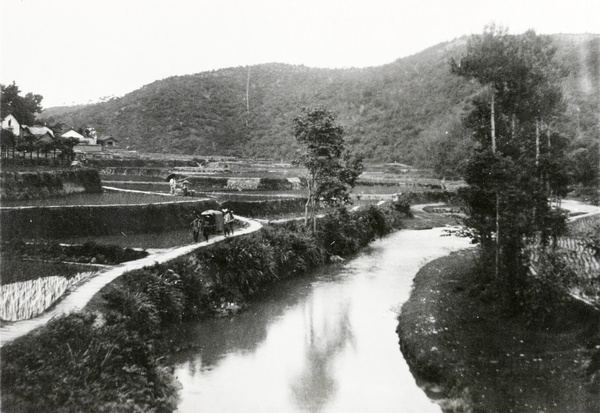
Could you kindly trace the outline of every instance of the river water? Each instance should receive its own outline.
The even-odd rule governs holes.
[[[249,311],[230,319],[218,319],[185,325],[172,334],[173,344],[190,349],[177,354],[175,372],[181,386],[179,412],[408,412],[440,412],[439,407],[429,399],[417,385],[400,351],[396,332],[397,318],[402,303],[408,299],[415,274],[426,262],[470,245],[468,239],[446,236],[441,228],[429,230],[403,230],[372,243],[366,250],[347,262],[330,266],[306,278],[283,283],[251,304]]]

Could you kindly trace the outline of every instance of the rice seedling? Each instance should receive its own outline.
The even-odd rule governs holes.
[[[69,287],[92,274],[92,272],[84,272],[68,279],[61,276],[54,276],[41,278],[8,284],[0,286],[0,319],[7,321],[15,321],[28,319],[36,316],[42,313],[62,296]]]

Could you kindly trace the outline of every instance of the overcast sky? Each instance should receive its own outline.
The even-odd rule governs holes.
[[[531,28],[542,34],[563,33],[600,33],[600,0],[265,0],[0,0],[0,82],[5,85],[15,81],[22,91],[42,94],[44,107],[87,102],[104,96],[123,95],[158,79],[222,68],[274,62],[333,68],[378,66],[418,52],[430,46],[462,36],[482,32],[484,26],[492,21],[508,27],[510,33],[521,33]]]

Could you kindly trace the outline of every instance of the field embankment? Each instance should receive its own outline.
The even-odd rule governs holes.
[[[196,212],[211,209],[229,208],[239,215],[253,217],[261,217],[273,214],[299,213],[304,210],[305,198],[275,198],[259,200],[229,200],[221,202],[212,199],[200,198],[180,198],[176,201],[170,201],[168,197],[161,197],[162,203],[143,203],[144,195],[138,195],[140,204],[130,205],[68,205],[3,208],[0,211],[0,231],[3,240],[18,239],[62,239],[72,237],[82,237],[112,235],[126,235],[148,233],[159,233],[188,228]]]
[[[93,169],[50,169],[38,171],[29,170],[25,171],[4,171],[0,172],[0,197],[4,200],[36,199],[60,196],[77,193],[102,193],[101,181],[98,172]]]
[[[35,238],[52,238],[56,239],[81,236],[147,233],[157,233],[184,228],[188,228],[195,211],[218,208],[218,204],[215,200],[200,199],[195,201],[132,205],[103,205],[2,208],[0,215],[1,236],[4,241],[16,238],[26,239]]]
[[[514,314],[490,287],[489,277],[484,277],[476,264],[476,250],[470,250],[436,260],[423,267],[415,278],[414,289],[408,302],[403,305],[398,327],[402,351],[412,371],[432,398],[437,399],[445,412],[558,412],[576,411],[580,413],[596,412],[600,409],[599,380],[593,373],[594,364],[598,364],[598,354],[594,355],[594,346],[600,344],[598,333],[600,315],[575,300],[566,300],[549,323]]]

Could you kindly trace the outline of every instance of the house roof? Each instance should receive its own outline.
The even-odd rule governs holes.
[[[61,137],[66,138],[76,138],[81,140],[86,138],[85,137],[74,130],[72,129],[67,132],[61,135]]]
[[[9,114],[1,118],[1,121],[3,121],[9,118],[11,118],[15,120],[16,122],[20,124],[20,123],[13,114]]]
[[[45,126],[23,126],[23,129],[31,134],[35,136],[40,137],[46,134],[50,134],[50,136],[54,137],[54,132],[49,128]]]

